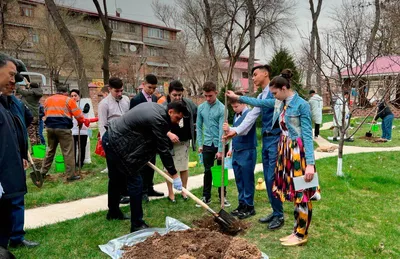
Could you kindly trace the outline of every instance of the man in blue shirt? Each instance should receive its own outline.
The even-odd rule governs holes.
[[[266,183],[267,191],[273,212],[267,216],[259,219],[259,223],[268,223],[268,230],[275,230],[280,228],[284,225],[283,208],[282,203],[279,198],[275,197],[272,192],[272,188],[274,180],[274,173],[278,152],[277,148],[281,131],[278,124],[272,126],[272,122],[274,110],[273,108],[266,108],[254,107],[247,115],[241,124],[237,127],[231,128],[228,134],[224,137],[229,138],[237,135],[242,136],[248,134],[260,113],[262,117],[262,133],[263,137],[262,156],[264,176]],[[274,98],[269,90],[270,75],[271,69],[269,65],[265,65],[261,66],[257,66],[252,69],[254,85],[261,86],[263,90],[257,98],[262,99],[269,99]]]
[[[204,170],[203,189],[203,201],[208,205],[211,201],[211,197],[212,179],[211,168],[214,164],[215,157],[218,161],[217,164],[220,164],[222,157],[222,135],[223,131],[222,127],[224,122],[224,106],[217,98],[217,94],[218,94],[216,86],[213,82],[205,82],[203,86],[203,94],[207,100],[199,105],[198,108],[197,120],[196,124],[198,148],[198,152],[202,153],[205,172]],[[224,203],[225,207],[229,207],[230,203],[225,199]],[[219,197],[221,197],[221,188],[219,188]],[[224,192],[226,198],[226,188]]]

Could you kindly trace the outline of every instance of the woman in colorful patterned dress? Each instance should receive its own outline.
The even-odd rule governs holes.
[[[270,90],[276,99],[259,99],[236,95],[231,91],[226,92],[228,97],[253,106],[259,106],[274,107],[273,124],[278,123],[282,130],[281,136],[278,146],[278,154],[273,191],[282,201],[290,201],[294,202],[294,212],[295,222],[293,230],[291,234],[280,239],[283,246],[295,246],[305,244],[308,240],[308,230],[312,216],[312,205],[311,200],[319,200],[320,196],[318,187],[295,191],[293,181],[293,177],[304,176],[306,183],[313,179],[315,171],[315,165],[310,108],[308,102],[303,99],[294,91],[290,88],[290,80],[293,74],[289,69],[285,69],[269,83]]]

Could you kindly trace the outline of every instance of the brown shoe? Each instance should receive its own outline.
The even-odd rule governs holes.
[[[284,246],[290,247],[295,246],[300,246],[307,243],[308,239],[307,238],[301,239],[294,235],[293,236],[289,238],[285,241],[281,243]]]
[[[290,238],[296,234],[293,233],[289,235],[281,238],[279,240],[280,242],[284,242],[290,239]]]

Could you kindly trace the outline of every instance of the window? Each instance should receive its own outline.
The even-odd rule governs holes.
[[[39,36],[37,32],[36,32],[31,29],[30,28],[28,32],[29,38],[29,42],[35,43],[39,43]]]
[[[130,44],[126,43],[121,43],[121,52],[126,53],[129,51]]]
[[[136,29],[135,25],[133,24],[127,24],[128,28],[128,32],[135,33]]]
[[[242,78],[248,78],[248,72],[242,72]]]
[[[163,31],[159,29],[153,28],[148,28],[148,37],[155,38],[157,38],[162,39],[163,37],[163,33],[162,33]]]
[[[170,39],[170,32],[168,31],[163,31],[164,33],[163,34],[163,38],[166,39]]]
[[[148,55],[151,56],[160,56],[160,53],[158,48],[150,47],[148,47]]]
[[[112,20],[110,20],[110,27],[114,30],[118,30],[118,21]]]
[[[20,6],[21,16],[32,17],[34,16],[34,12],[33,7],[32,5],[22,4]]]

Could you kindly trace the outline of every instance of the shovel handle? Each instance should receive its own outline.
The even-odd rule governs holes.
[[[28,152],[28,159],[34,171],[37,171],[36,167],[30,154],[28,150],[27,154]]]
[[[197,203],[214,215],[219,215],[213,210],[205,203],[200,199],[193,194],[188,190],[186,188],[182,187],[182,192],[184,192],[186,194]],[[148,167],[149,166],[171,183],[173,183],[173,179],[163,171],[154,165],[150,162],[147,162]]]

